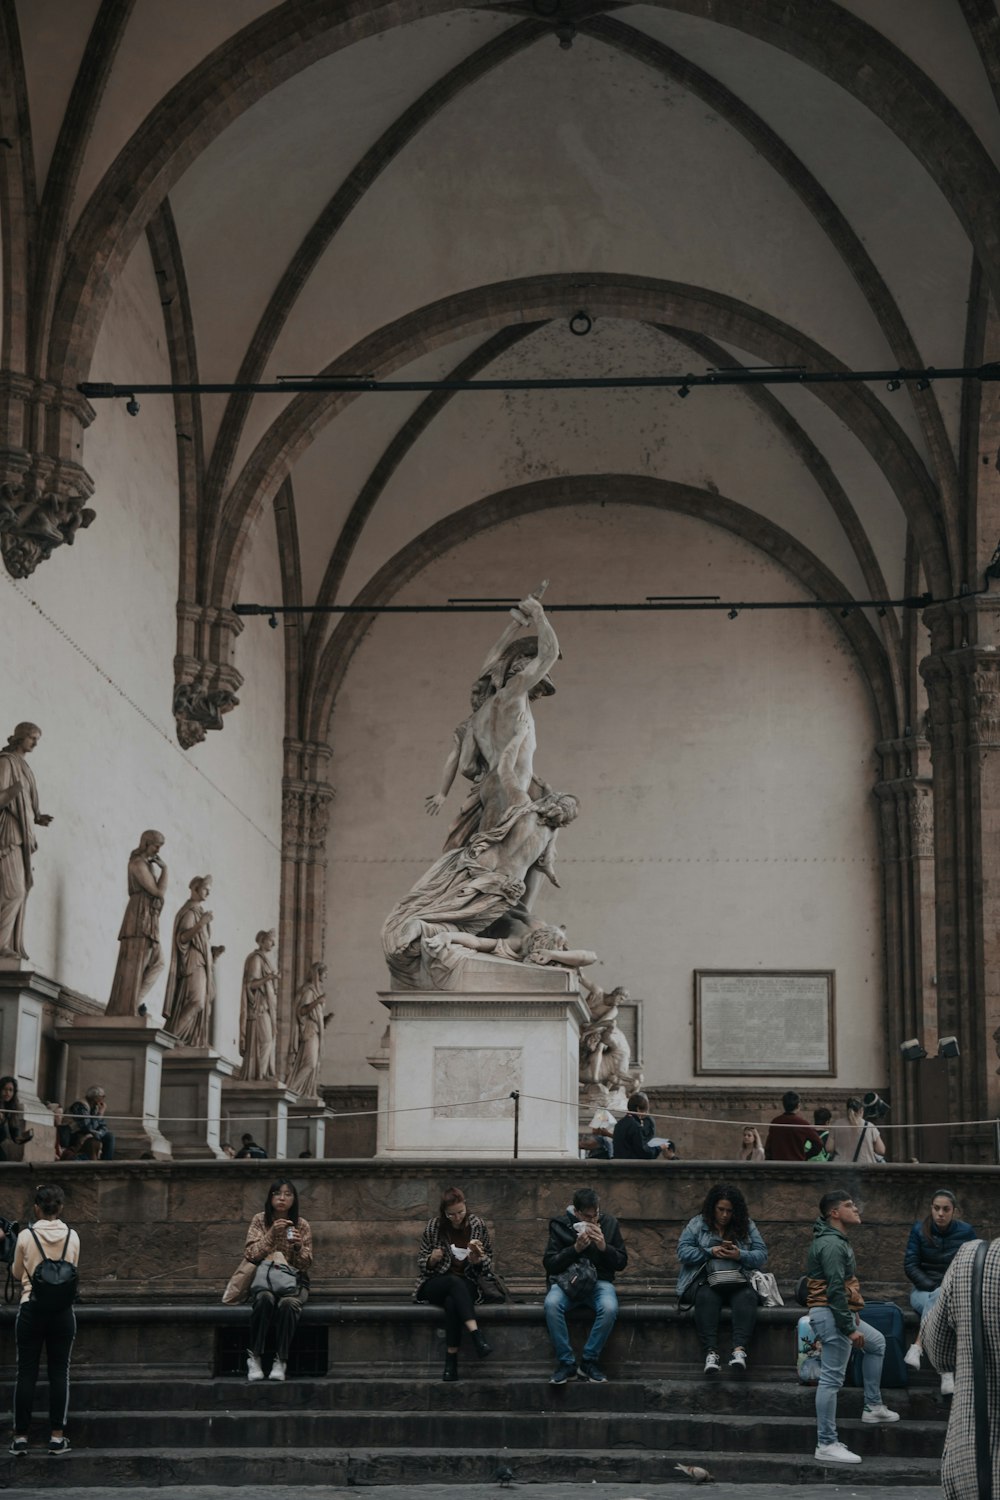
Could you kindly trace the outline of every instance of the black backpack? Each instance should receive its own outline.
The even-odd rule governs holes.
[[[0,1215],[0,1267],[6,1265],[6,1283],[4,1291],[4,1298],[8,1303],[13,1302],[16,1290],[12,1268],[20,1226],[17,1222],[7,1220]]]
[[[33,1228],[29,1230],[43,1258],[31,1276],[32,1291],[30,1300],[44,1312],[62,1311],[70,1307],[77,1297],[79,1286],[77,1266],[65,1259],[72,1231],[68,1230],[60,1258],[48,1258]]]

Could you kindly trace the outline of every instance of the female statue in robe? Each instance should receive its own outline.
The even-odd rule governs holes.
[[[244,1081],[276,1081],[277,1009],[277,991],[278,971],[273,968],[267,956],[276,944],[274,931],[261,930],[256,936],[257,948],[245,961],[241,996],[240,1033],[241,1068],[237,1076]]]
[[[167,987],[165,1029],[185,1046],[209,1047],[211,1010],[215,997],[214,960],[224,949],[210,946],[212,912],[205,910],[202,903],[208,898],[211,888],[211,876],[193,878],[189,885],[190,897],[178,911],[173,927],[171,965]]]
[[[323,986],[327,970],[325,964],[317,962],[311,966],[309,976],[300,988],[296,996],[288,1060],[286,1087],[304,1097],[315,1098],[318,1092],[324,1028],[332,1018],[332,1013],[323,1016],[325,994]]]
[[[147,830],[141,835],[139,847],[130,853],[127,874],[128,903],[119,934],[119,954],[106,1015],[137,1016],[141,1003],[164,969],[159,939],[159,924],[167,882],[167,868],[158,855],[165,837],[156,830]]]

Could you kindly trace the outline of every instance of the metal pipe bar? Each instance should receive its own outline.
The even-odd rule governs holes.
[[[117,383],[92,381],[78,383],[77,390],[89,400],[132,398],[142,395],[211,394],[301,394],[331,392],[351,393],[517,391],[568,389],[675,389],[701,387],[795,385],[883,382],[895,389],[911,381],[923,387],[937,380],[978,380],[985,383],[1000,380],[1000,362],[990,362],[979,366],[855,371],[841,370],[812,371],[794,367],[741,367],[712,369],[702,374],[638,376],[562,377],[460,380],[384,380],[371,375],[297,377],[271,382],[231,383]]]
[[[852,611],[874,608],[924,609],[937,602],[930,593],[896,599],[868,599],[764,601],[697,601],[677,600],[649,602],[570,603],[546,605],[546,613],[713,611],[738,612],[747,611],[813,609]],[[328,614],[424,614],[507,613],[510,606],[504,604],[430,604],[384,605],[341,604],[321,605],[277,605],[236,602],[232,605],[233,612],[242,616],[261,616]]]

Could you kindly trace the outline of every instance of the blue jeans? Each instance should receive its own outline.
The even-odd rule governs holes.
[[[920,1315],[921,1323],[921,1329],[929,1312],[939,1297],[941,1288],[939,1287],[929,1291],[913,1288],[910,1293],[910,1306]],[[918,1332],[918,1340],[920,1336]]]
[[[618,1313],[618,1301],[613,1283],[599,1279],[591,1293],[573,1304],[561,1287],[554,1283],[546,1295],[544,1307],[547,1327],[558,1362],[567,1366],[575,1365],[575,1358],[567,1330],[566,1311],[571,1306],[588,1306],[594,1308],[595,1318],[580,1359],[585,1362],[596,1362],[615,1324]]]
[[[824,1445],[837,1442],[836,1415],[837,1394],[843,1383],[853,1346],[846,1335],[838,1331],[832,1311],[827,1306],[809,1309],[809,1318],[815,1335],[822,1343],[820,1375],[816,1393],[817,1444]],[[858,1328],[864,1337],[863,1361],[864,1401],[866,1406],[877,1406],[882,1400],[880,1386],[885,1347],[884,1335],[869,1325],[859,1321]]]

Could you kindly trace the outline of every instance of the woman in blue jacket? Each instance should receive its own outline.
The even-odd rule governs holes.
[[[910,1304],[921,1316],[921,1329],[931,1308],[937,1300],[944,1277],[960,1245],[978,1237],[971,1225],[957,1216],[958,1205],[955,1195],[948,1189],[939,1189],[934,1193],[928,1216],[914,1224],[910,1232],[904,1259],[904,1272],[913,1285],[910,1295]],[[921,1330],[917,1337],[905,1356],[905,1363],[915,1370],[920,1368],[922,1351]],[[941,1395],[954,1395],[954,1373],[945,1371],[941,1376]]]
[[[750,1217],[743,1194],[734,1186],[719,1184],[710,1189],[699,1214],[691,1219],[680,1236],[677,1253],[681,1266],[677,1282],[678,1301],[693,1306],[695,1322],[705,1357],[704,1375],[717,1377],[722,1370],[718,1351],[718,1331],[722,1307],[728,1304],[732,1317],[732,1352],[727,1366],[734,1376],[746,1373],[748,1352],[757,1317],[758,1298],[748,1279],[751,1272],[763,1268],[767,1260],[767,1247]],[[743,1276],[733,1277],[728,1285],[710,1285],[714,1272],[738,1270]]]

